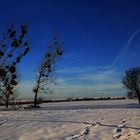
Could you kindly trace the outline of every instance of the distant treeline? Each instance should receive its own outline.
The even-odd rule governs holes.
[[[92,98],[72,98],[70,97],[66,99],[62,99],[50,100],[52,99],[48,100],[42,99],[38,99],[37,104],[45,103],[49,103],[62,102],[67,102],[82,101],[94,101],[109,100],[123,100],[127,98],[125,97],[106,97]],[[21,105],[28,104],[32,104],[35,102],[30,100],[22,101],[23,100],[20,101],[10,102],[9,105]],[[0,103],[0,106],[4,106],[6,104],[4,103]]]

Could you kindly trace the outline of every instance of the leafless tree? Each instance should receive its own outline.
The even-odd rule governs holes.
[[[21,25],[20,30],[18,30],[13,24],[7,29],[6,33],[2,34],[2,35],[0,39],[0,89],[1,97],[5,97],[1,99],[4,99],[6,102],[6,107],[8,107],[9,101],[12,98],[13,101],[14,94],[13,93],[17,84],[18,84],[17,71],[17,64],[20,63],[21,59],[28,53],[30,49],[29,44],[26,38],[27,30],[28,30],[26,25]]]
[[[11,73],[7,73],[7,77],[4,79],[2,83],[4,84],[2,85],[1,86],[1,93],[2,103],[4,103],[8,109],[9,103],[9,101],[11,105],[14,105],[14,102],[15,98],[17,95],[16,87],[18,83],[16,82],[19,82],[19,76],[18,72],[13,73],[15,74]]]
[[[130,98],[137,97],[140,105],[140,67],[135,67],[137,68],[132,68],[126,71],[124,76],[122,80],[123,85],[127,88],[128,92],[128,97],[132,97]]]
[[[33,89],[34,95],[34,107],[37,107],[38,100],[37,99],[38,93],[50,93],[52,91],[50,85],[50,84],[54,82],[55,79],[54,74],[54,68],[56,61],[59,57],[63,55],[62,48],[63,46],[62,41],[61,43],[56,35],[55,37],[53,37],[52,41],[49,46],[47,52],[42,60],[41,64],[40,64],[38,72],[36,77],[36,81],[35,85]]]

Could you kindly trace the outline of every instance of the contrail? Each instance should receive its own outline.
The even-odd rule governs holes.
[[[114,60],[112,65],[115,65],[121,58],[128,50],[130,45],[132,41],[135,37],[140,31],[140,28],[138,28],[131,36],[128,40],[126,44],[123,48],[121,52],[118,54]]]

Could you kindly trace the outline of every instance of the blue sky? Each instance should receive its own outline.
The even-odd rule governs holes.
[[[26,23],[29,27],[29,37],[31,48],[30,53],[22,61],[18,67],[22,76],[20,85],[18,89],[22,93],[27,93],[20,95],[27,97],[33,97],[32,89],[34,82],[36,72],[40,61],[50,41],[53,32],[58,32],[60,38],[64,43],[64,55],[62,59],[58,61],[56,68],[56,73],[57,77],[56,82],[58,83],[54,88],[55,93],[52,95],[47,95],[51,97],[83,97],[106,96],[116,96],[125,95],[126,91],[122,87],[120,81],[125,70],[131,67],[139,66],[140,54],[140,4],[139,0],[73,0],[9,0],[5,0],[0,2],[0,26],[3,28],[12,22],[19,24]]]

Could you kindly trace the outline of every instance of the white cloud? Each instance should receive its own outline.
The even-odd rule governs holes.
[[[90,67],[92,69],[91,71],[88,69],[90,71],[86,72],[81,70],[83,70],[82,68],[78,68],[79,73],[77,73],[73,74],[69,72],[70,75],[64,76],[62,74],[61,78],[58,78],[57,81],[59,83],[62,85],[65,84],[63,85],[74,83],[80,83],[84,85],[84,84],[88,85],[89,84],[95,84],[99,83],[97,84],[104,83],[110,83],[108,82],[113,83],[120,82],[121,80],[121,73],[119,71],[115,70],[114,69],[110,67],[111,68],[107,68],[103,69],[103,66],[101,69],[97,68],[93,70],[93,69],[94,68]]]
[[[76,73],[80,74],[78,73],[85,73],[94,71],[98,71],[99,69],[99,71],[107,69],[110,69],[110,66],[100,66],[96,67],[90,66],[86,66],[88,67],[73,67],[64,69],[60,69],[55,72],[60,73],[64,74],[63,73],[67,74],[71,73],[70,74]]]
[[[125,56],[128,51],[130,47],[130,45],[133,40],[138,34],[140,32],[140,28],[138,28],[130,37],[126,43],[123,47],[121,52],[117,55],[113,61],[112,65],[116,65],[117,63],[122,61],[122,59],[123,59],[127,56]]]
[[[86,86],[80,85],[68,85],[62,86],[58,87],[60,86],[54,88],[55,94],[51,97],[66,97],[64,98],[69,97],[96,97],[103,96],[101,97],[110,96],[123,96],[125,95],[125,91],[123,90],[121,84],[119,83],[113,84],[109,83],[111,84],[102,84],[98,85],[100,84],[94,85],[84,85]]]
[[[53,87],[55,92],[56,93],[51,96],[53,97],[57,96],[57,97],[61,96],[65,97],[74,95],[75,96],[81,96],[85,97],[97,95],[100,93],[104,96],[104,94],[107,94],[109,97],[109,92],[111,97],[111,93],[116,93],[116,97],[117,95],[117,93],[122,93],[123,89],[119,79],[118,76],[119,78],[120,73],[112,68],[106,67],[97,67],[97,68],[88,66],[90,67],[88,67],[84,68],[85,70],[82,68],[70,68],[74,70],[74,69],[77,70],[75,74],[69,72],[72,72],[70,71],[65,71],[63,72],[68,72],[70,73],[66,75],[68,76],[59,76],[62,78],[57,78],[56,82],[59,84]],[[33,98],[33,94],[32,89],[34,85],[34,82],[30,81],[26,81],[26,82],[20,84],[19,86],[21,90],[22,93],[26,92],[26,95],[30,94]]]
[[[95,73],[93,73],[81,74],[81,79],[82,79],[85,80],[83,79],[96,80],[102,80],[109,79],[111,75],[111,77],[112,77],[114,73],[114,71],[112,70],[107,70],[103,71],[99,71]]]
[[[89,96],[93,95],[97,96],[99,94],[105,96],[105,94],[109,96],[113,95],[114,94],[122,95],[122,97],[125,93],[124,89],[122,88],[121,79],[121,73],[113,68],[114,67],[89,67],[91,66],[84,68],[72,68],[70,69],[76,70],[74,75],[73,73],[72,76],[62,77],[57,79],[58,84],[59,85],[55,87],[56,91],[56,94],[72,95],[75,94],[80,96],[81,95]],[[68,72],[67,70],[62,72],[62,73],[65,72],[69,73],[71,75],[71,71],[69,68]]]
[[[70,85],[56,86],[56,88],[61,89],[67,89],[65,90],[72,89],[79,89],[84,90],[82,89],[89,90],[87,89],[94,90],[109,90],[118,89],[122,88],[122,87],[121,83],[117,83],[111,84],[113,83],[109,83],[107,84],[103,84],[89,85],[84,85],[86,86],[82,85],[71,85],[73,84]]]

